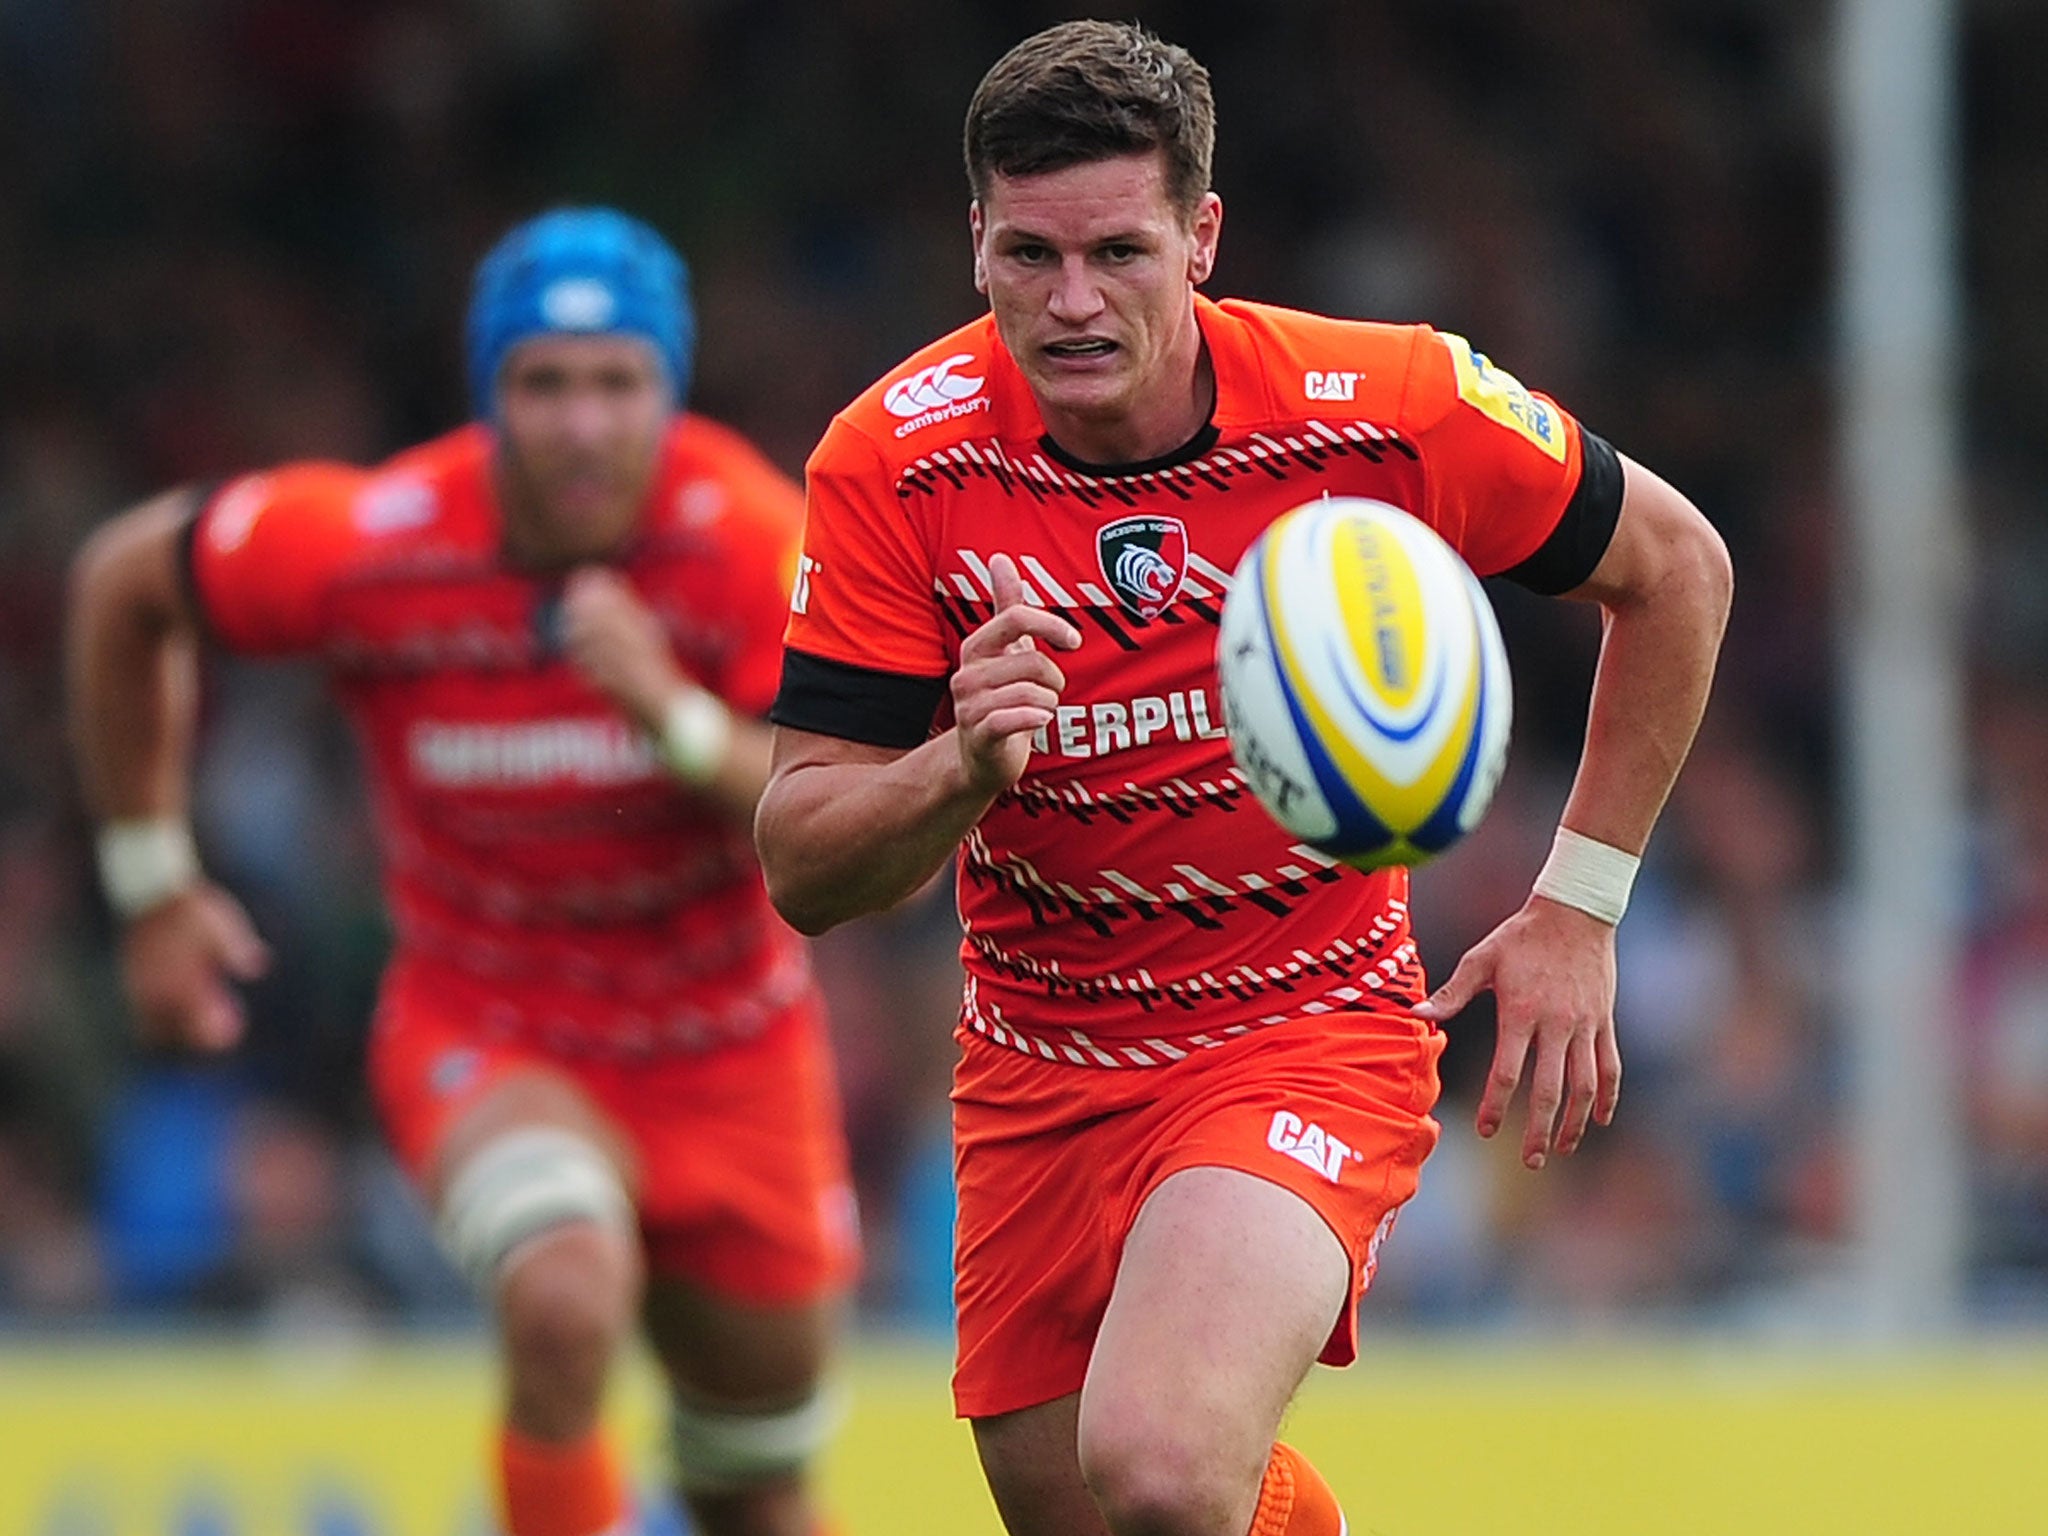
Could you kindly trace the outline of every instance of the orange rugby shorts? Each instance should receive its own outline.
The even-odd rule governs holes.
[[[971,1419],[1030,1407],[1080,1390],[1126,1238],[1146,1197],[1173,1173],[1199,1165],[1239,1169],[1289,1189],[1312,1206],[1341,1241],[1351,1260],[1351,1296],[1319,1358],[1337,1366],[1356,1358],[1356,1304],[1370,1282],[1384,1225],[1416,1189],[1419,1169],[1436,1142],[1437,1063],[1445,1038],[1428,1023],[1391,1011],[1331,1013],[1275,1024],[1162,1067],[1118,1069],[1047,1062],[963,1030],[954,1087],[958,1352],[954,1384],[956,1412]]]
[[[820,1299],[845,1289],[857,1269],[860,1245],[834,1070],[821,1008],[814,995],[801,998],[756,1037],[694,1054],[671,1054],[635,1061],[565,1058],[525,1042],[490,1039],[477,1026],[489,992],[400,963],[386,978],[370,1047],[372,1091],[389,1140],[406,1171],[422,1185],[435,1148],[457,1118],[507,1076],[542,1070],[568,1077],[612,1122],[638,1160],[640,1222],[650,1272],[698,1283],[735,1300],[758,1305],[793,1305]]]

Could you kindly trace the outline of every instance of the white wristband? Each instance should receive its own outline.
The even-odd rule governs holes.
[[[730,712],[718,698],[703,689],[689,688],[678,692],[667,706],[657,747],[663,760],[674,774],[692,785],[702,785],[713,779],[726,759],[733,729]]]
[[[202,871],[190,827],[180,818],[164,817],[120,820],[103,824],[97,836],[97,858],[102,885],[111,909],[125,922],[140,916],[200,881]]]
[[[1640,857],[1560,826],[1549,855],[1533,886],[1535,894],[1574,908],[1611,925],[1618,924],[1626,910]]]

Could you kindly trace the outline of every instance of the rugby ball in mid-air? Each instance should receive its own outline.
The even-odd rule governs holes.
[[[1506,655],[1489,601],[1465,562],[1426,524],[1389,504],[1360,498],[1326,498],[1293,509],[1273,522],[1245,552],[1222,611],[1217,664],[1227,732],[1236,762],[1267,812],[1302,841],[1361,869],[1418,864],[1441,852],[1478,823],[1495,792],[1506,759],[1513,699]]]

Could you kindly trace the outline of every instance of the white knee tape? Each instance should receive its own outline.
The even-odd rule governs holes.
[[[595,1221],[629,1236],[637,1230],[633,1206],[610,1160],[584,1136],[555,1127],[530,1127],[511,1131],[486,1143],[464,1163],[446,1187],[436,1230],[446,1251],[481,1294],[489,1295],[505,1258],[523,1242],[554,1227],[581,1220]]]
[[[719,1411],[677,1403],[671,1407],[670,1442],[673,1474],[678,1487],[688,1492],[726,1492],[796,1473],[825,1446],[843,1416],[842,1394],[822,1386],[800,1404],[782,1411],[753,1414]]]

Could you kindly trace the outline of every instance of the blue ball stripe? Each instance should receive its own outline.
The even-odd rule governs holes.
[[[1367,808],[1322,744],[1299,699],[1298,693],[1281,660],[1281,652],[1272,629],[1273,618],[1267,604],[1261,599],[1257,610],[1280,693],[1319,789],[1337,824],[1334,836],[1314,842],[1323,851],[1346,857],[1374,852],[1392,842],[1394,834]],[[1263,595],[1266,546],[1262,543],[1256,550],[1254,567],[1246,574],[1255,591]]]
[[[1412,740],[1430,725],[1443,701],[1448,669],[1440,666],[1437,670],[1432,696],[1414,723],[1406,728],[1396,726],[1378,712],[1370,701],[1352,687],[1347,668],[1343,665],[1344,651],[1336,637],[1327,637],[1327,648],[1345,699],[1374,729],[1392,741],[1401,742]]]
[[[1475,688],[1477,695],[1472,717],[1472,729],[1461,764],[1453,781],[1437,808],[1423,825],[1410,834],[1410,841],[1417,847],[1431,854],[1441,852],[1461,835],[1458,818],[1474,779],[1486,734],[1485,728],[1489,702],[1486,654],[1475,632],[1474,642],[1477,647]]]

